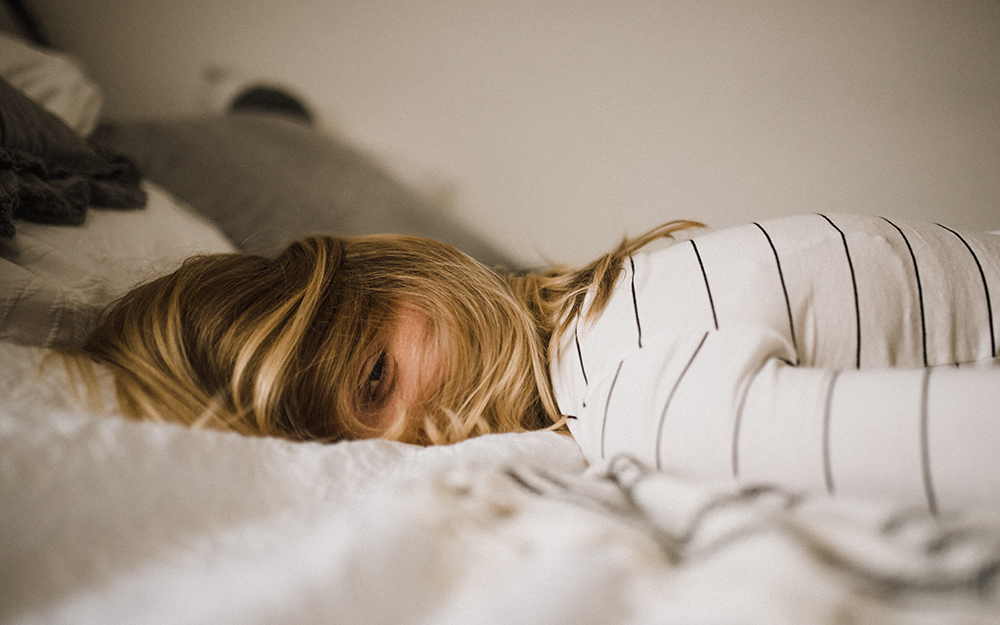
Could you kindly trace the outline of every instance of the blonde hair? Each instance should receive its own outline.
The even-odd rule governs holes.
[[[326,441],[379,437],[421,444],[451,443],[486,433],[558,428],[565,423],[554,400],[548,375],[550,353],[571,317],[580,312],[588,292],[594,293],[585,316],[598,315],[608,301],[625,258],[649,242],[701,224],[676,220],[630,240],[581,269],[554,269],[543,273],[501,276],[448,245],[416,237],[386,235],[344,238],[313,236],[294,242],[274,259],[241,253],[191,257],[175,272],[132,289],[106,311],[75,362],[95,360],[111,368],[119,407],[126,416],[239,432],[243,434]],[[361,401],[368,362],[385,347],[394,322],[402,310],[417,310],[427,321],[423,351],[441,354],[440,384],[416,406],[417,415],[400,415],[389,428],[370,426]],[[420,427],[405,427],[415,418]]]
[[[238,253],[190,258],[175,272],[131,290],[106,311],[82,352],[112,369],[119,407],[129,417],[169,421],[248,434],[323,441],[380,436],[422,444],[450,443],[480,434],[542,428],[559,422],[558,410],[549,389],[547,367],[533,320],[500,276],[450,246],[422,238],[386,235],[339,239],[317,235],[294,242],[275,259]],[[421,404],[423,427],[379,429],[366,424],[359,400],[365,364],[385,344],[387,331],[403,306],[419,311],[429,320],[425,340],[443,355],[442,384]]]

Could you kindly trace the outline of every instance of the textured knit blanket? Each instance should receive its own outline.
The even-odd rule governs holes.
[[[15,234],[14,219],[18,218],[45,224],[76,225],[83,223],[88,206],[111,208],[137,208],[145,205],[146,195],[140,186],[141,174],[130,160],[107,151],[77,135],[59,119],[43,109],[5,81],[0,80],[0,236],[11,237]]]

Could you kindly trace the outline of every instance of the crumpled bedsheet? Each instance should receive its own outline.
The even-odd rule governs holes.
[[[565,625],[629,623],[992,623],[999,622],[1000,518],[993,509],[934,519],[922,511],[875,503],[804,497],[762,485],[704,484],[649,470],[625,457],[588,469],[572,438],[554,433],[489,435],[452,446],[423,448],[378,440],[325,445],[255,438],[124,419],[81,409],[61,368],[49,366],[37,377],[46,350],[0,344],[0,623],[59,623],[503,623]]]

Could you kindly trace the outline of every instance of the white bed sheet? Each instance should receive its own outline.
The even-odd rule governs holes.
[[[421,448],[377,440],[325,445],[251,438],[126,419],[79,408],[60,365],[38,369],[47,350],[0,343],[0,584],[0,623],[573,623],[994,623],[1000,621],[996,590],[1000,527],[995,511],[932,520],[921,512],[856,502],[798,498],[779,491],[690,483],[666,474],[650,474],[628,461],[587,469],[573,440],[553,432],[486,436],[449,447]]]

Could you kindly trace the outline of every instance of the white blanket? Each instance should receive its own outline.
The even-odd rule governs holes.
[[[45,350],[0,344],[0,623],[566,623],[994,623],[1000,621],[996,584],[1000,552],[1000,521],[993,510],[934,520],[923,512],[722,484],[692,484],[623,459],[588,469],[571,438],[553,433],[487,436],[449,447],[421,448],[376,440],[326,445],[249,438],[100,415],[77,407],[60,365],[36,374]]]

